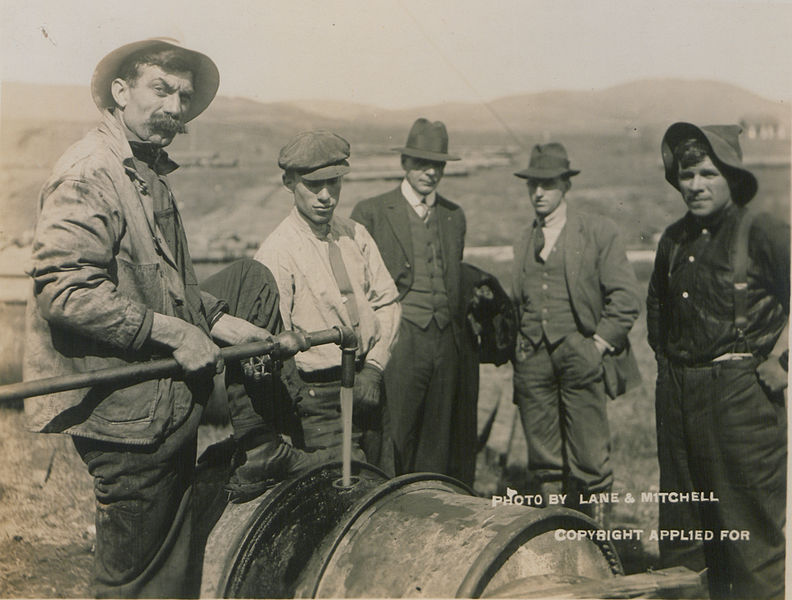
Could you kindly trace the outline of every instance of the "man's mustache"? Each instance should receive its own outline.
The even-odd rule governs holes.
[[[170,115],[165,114],[161,115],[154,115],[149,119],[148,124],[152,132],[172,136],[176,134],[187,132],[187,126],[179,119],[173,117]]]

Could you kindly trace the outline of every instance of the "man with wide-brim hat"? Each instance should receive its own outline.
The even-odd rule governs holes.
[[[28,399],[25,406],[29,425],[36,432],[69,434],[94,479],[97,504],[95,569],[96,595],[114,597],[179,597],[197,595],[199,583],[191,561],[191,494],[198,423],[212,387],[212,375],[224,367],[217,345],[268,339],[270,332],[227,313],[226,303],[199,291],[182,224],[166,175],[178,167],[163,150],[212,100],[218,88],[218,70],[210,58],[168,39],[150,39],[122,46],[99,61],[90,89],[103,118],[99,126],[66,151],[42,189],[30,272],[35,284],[28,305],[24,374],[27,379],[88,372],[171,355],[185,372],[180,379],[163,378],[125,387],[99,386]]]
[[[566,196],[571,186],[570,178],[581,172],[571,168],[565,147],[558,142],[534,145],[528,166],[514,175],[525,180],[534,215],[516,240],[513,271],[513,293],[518,311],[519,330],[514,357],[514,400],[519,409],[528,445],[528,484],[531,493],[541,494],[545,502],[564,503],[588,513],[602,525],[607,526],[607,504],[579,503],[593,494],[609,493],[613,484],[606,396],[616,397],[639,380],[636,364],[629,347],[628,334],[640,311],[638,284],[616,225],[609,219],[585,212],[575,203],[568,202]]]
[[[450,474],[472,481],[472,474],[460,474],[454,453],[457,447],[474,446],[462,450],[475,453],[475,439],[470,445],[454,437],[452,425],[460,385],[459,354],[464,341],[464,308],[460,290],[462,257],[466,225],[463,209],[435,191],[443,176],[446,162],[460,159],[449,152],[449,137],[443,122],[419,118],[412,124],[405,145],[392,149],[400,154],[404,178],[398,187],[382,195],[362,201],[353,209],[352,218],[364,224],[377,243],[385,263],[397,286],[403,311],[398,340],[388,367],[385,372],[386,404],[394,450],[394,465],[389,469],[398,474],[421,471]]]
[[[703,500],[660,505],[660,529],[713,530],[715,536],[702,544],[681,540],[659,542],[663,566],[684,565],[697,570],[707,565],[710,597],[769,598],[784,597],[784,535],[786,488],[786,415],[784,391],[787,383],[790,256],[790,231],[787,222],[749,206],[759,189],[756,177],[743,165],[738,125],[697,125],[680,121],[668,127],[660,147],[667,180],[681,195],[688,212],[665,230],[660,238],[647,299],[648,337],[658,362],[656,402],[661,492],[697,492]],[[740,530],[741,535],[721,535]]]

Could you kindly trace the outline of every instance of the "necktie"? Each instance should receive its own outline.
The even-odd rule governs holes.
[[[355,295],[348,273],[344,264],[340,249],[337,243],[332,240],[328,241],[330,263],[333,274],[343,298],[352,325],[358,335],[359,319]]]
[[[543,231],[544,221],[541,217],[537,217],[534,223],[533,241],[534,245],[534,254],[537,262],[543,263],[545,261],[540,257],[545,244],[545,239]]]
[[[418,216],[423,220],[426,221],[429,211],[429,207],[426,200],[426,197],[422,197],[420,203],[416,207]]]

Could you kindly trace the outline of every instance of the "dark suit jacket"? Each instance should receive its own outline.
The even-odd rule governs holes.
[[[607,379],[619,376],[623,379],[621,393],[639,378],[636,362],[629,350],[628,334],[639,314],[641,303],[637,279],[629,262],[616,225],[609,219],[595,215],[581,214],[568,204],[564,244],[564,262],[566,282],[572,308],[579,331],[587,337],[597,334],[616,348],[618,354],[605,356],[606,384],[613,385]],[[515,244],[513,274],[513,291],[518,310],[518,323],[522,316],[522,308],[520,304],[520,279],[528,249],[532,247],[533,226],[529,226],[522,231]],[[616,395],[609,388],[609,394]]]
[[[365,226],[376,242],[385,264],[396,284],[400,301],[411,287],[413,280],[414,254],[407,211],[411,209],[398,187],[382,195],[362,201],[354,208],[351,217]],[[455,338],[458,346],[462,344],[462,334],[465,316],[465,308],[461,292],[461,266],[466,228],[466,222],[462,208],[437,194],[435,207],[441,243],[444,269],[444,281],[448,296]]]

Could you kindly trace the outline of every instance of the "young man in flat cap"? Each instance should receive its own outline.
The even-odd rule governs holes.
[[[640,311],[638,284],[615,223],[603,217],[582,213],[565,199],[577,170],[571,169],[565,148],[557,142],[534,146],[528,167],[514,174],[526,180],[528,193],[535,215],[533,223],[522,231],[514,246],[513,291],[518,310],[519,330],[514,360],[514,401],[518,405],[528,446],[528,475],[532,493],[541,493],[546,503],[548,494],[566,493],[568,505],[584,511],[606,526],[608,504],[579,504],[580,498],[611,490],[613,475],[609,458],[610,442],[605,396],[621,393],[638,378],[636,361],[629,351],[628,334]]]
[[[223,367],[216,342],[227,344],[269,339],[270,332],[224,312],[228,308],[214,297],[199,292],[182,224],[166,175],[178,167],[162,149],[212,102],[218,86],[218,69],[207,56],[182,47],[172,40],[151,39],[122,46],[104,57],[95,70],[91,86],[94,101],[102,112],[102,123],[63,155],[41,192],[32,259],[33,295],[28,303],[24,373],[26,379],[85,372],[146,360],[154,356],[172,356],[184,370],[184,379],[165,378],[123,387],[98,386],[27,399],[25,409],[34,431],[69,434],[94,479],[97,505],[95,573],[98,597],[176,597],[197,595],[199,582],[190,560],[192,493],[198,423],[212,387],[212,375]],[[249,403],[237,412],[253,414],[245,423],[250,431],[261,421]]]
[[[461,265],[466,227],[463,210],[437,193],[436,189],[442,179],[446,162],[460,159],[448,153],[448,135],[442,122],[418,118],[411,128],[405,146],[393,149],[401,153],[401,163],[405,176],[399,187],[383,195],[362,201],[353,209],[352,218],[362,223],[371,234],[398,289],[403,315],[399,336],[391,361],[385,372],[386,406],[393,443],[396,474],[424,471],[456,475],[453,464],[452,418],[458,393],[460,354],[464,339],[465,313],[461,291]]]
[[[790,225],[771,215],[750,210],[748,204],[759,189],[755,176],[743,167],[738,125],[697,126],[680,122],[668,128],[661,144],[666,179],[680,194],[688,210],[684,217],[666,229],[659,242],[647,302],[648,336],[658,362],[656,409],[661,492],[693,493],[687,502],[660,504],[660,528],[713,531],[713,540],[703,542],[703,557],[707,567],[710,595],[714,598],[780,598],[784,596],[786,469],[786,412],[784,390],[787,384],[790,275]],[[684,565],[694,569],[702,568],[701,543],[660,541],[663,566]]]
[[[283,183],[294,196],[294,208],[284,221],[269,235],[254,257],[270,269],[276,279],[280,293],[280,308],[285,328],[306,331],[325,329],[340,325],[353,328],[357,339],[357,372],[354,393],[356,415],[375,420],[379,410],[382,374],[389,362],[401,314],[396,288],[370,235],[360,224],[334,214],[339,202],[343,175],[349,171],[349,143],[338,135],[322,130],[300,133],[281,150],[278,163],[283,170]],[[295,357],[299,378],[305,387],[299,405],[306,449],[340,448],[342,431],[339,410],[341,350],[337,345],[317,346]],[[369,462],[379,463],[378,447],[366,447]],[[354,440],[361,443],[359,429]]]

